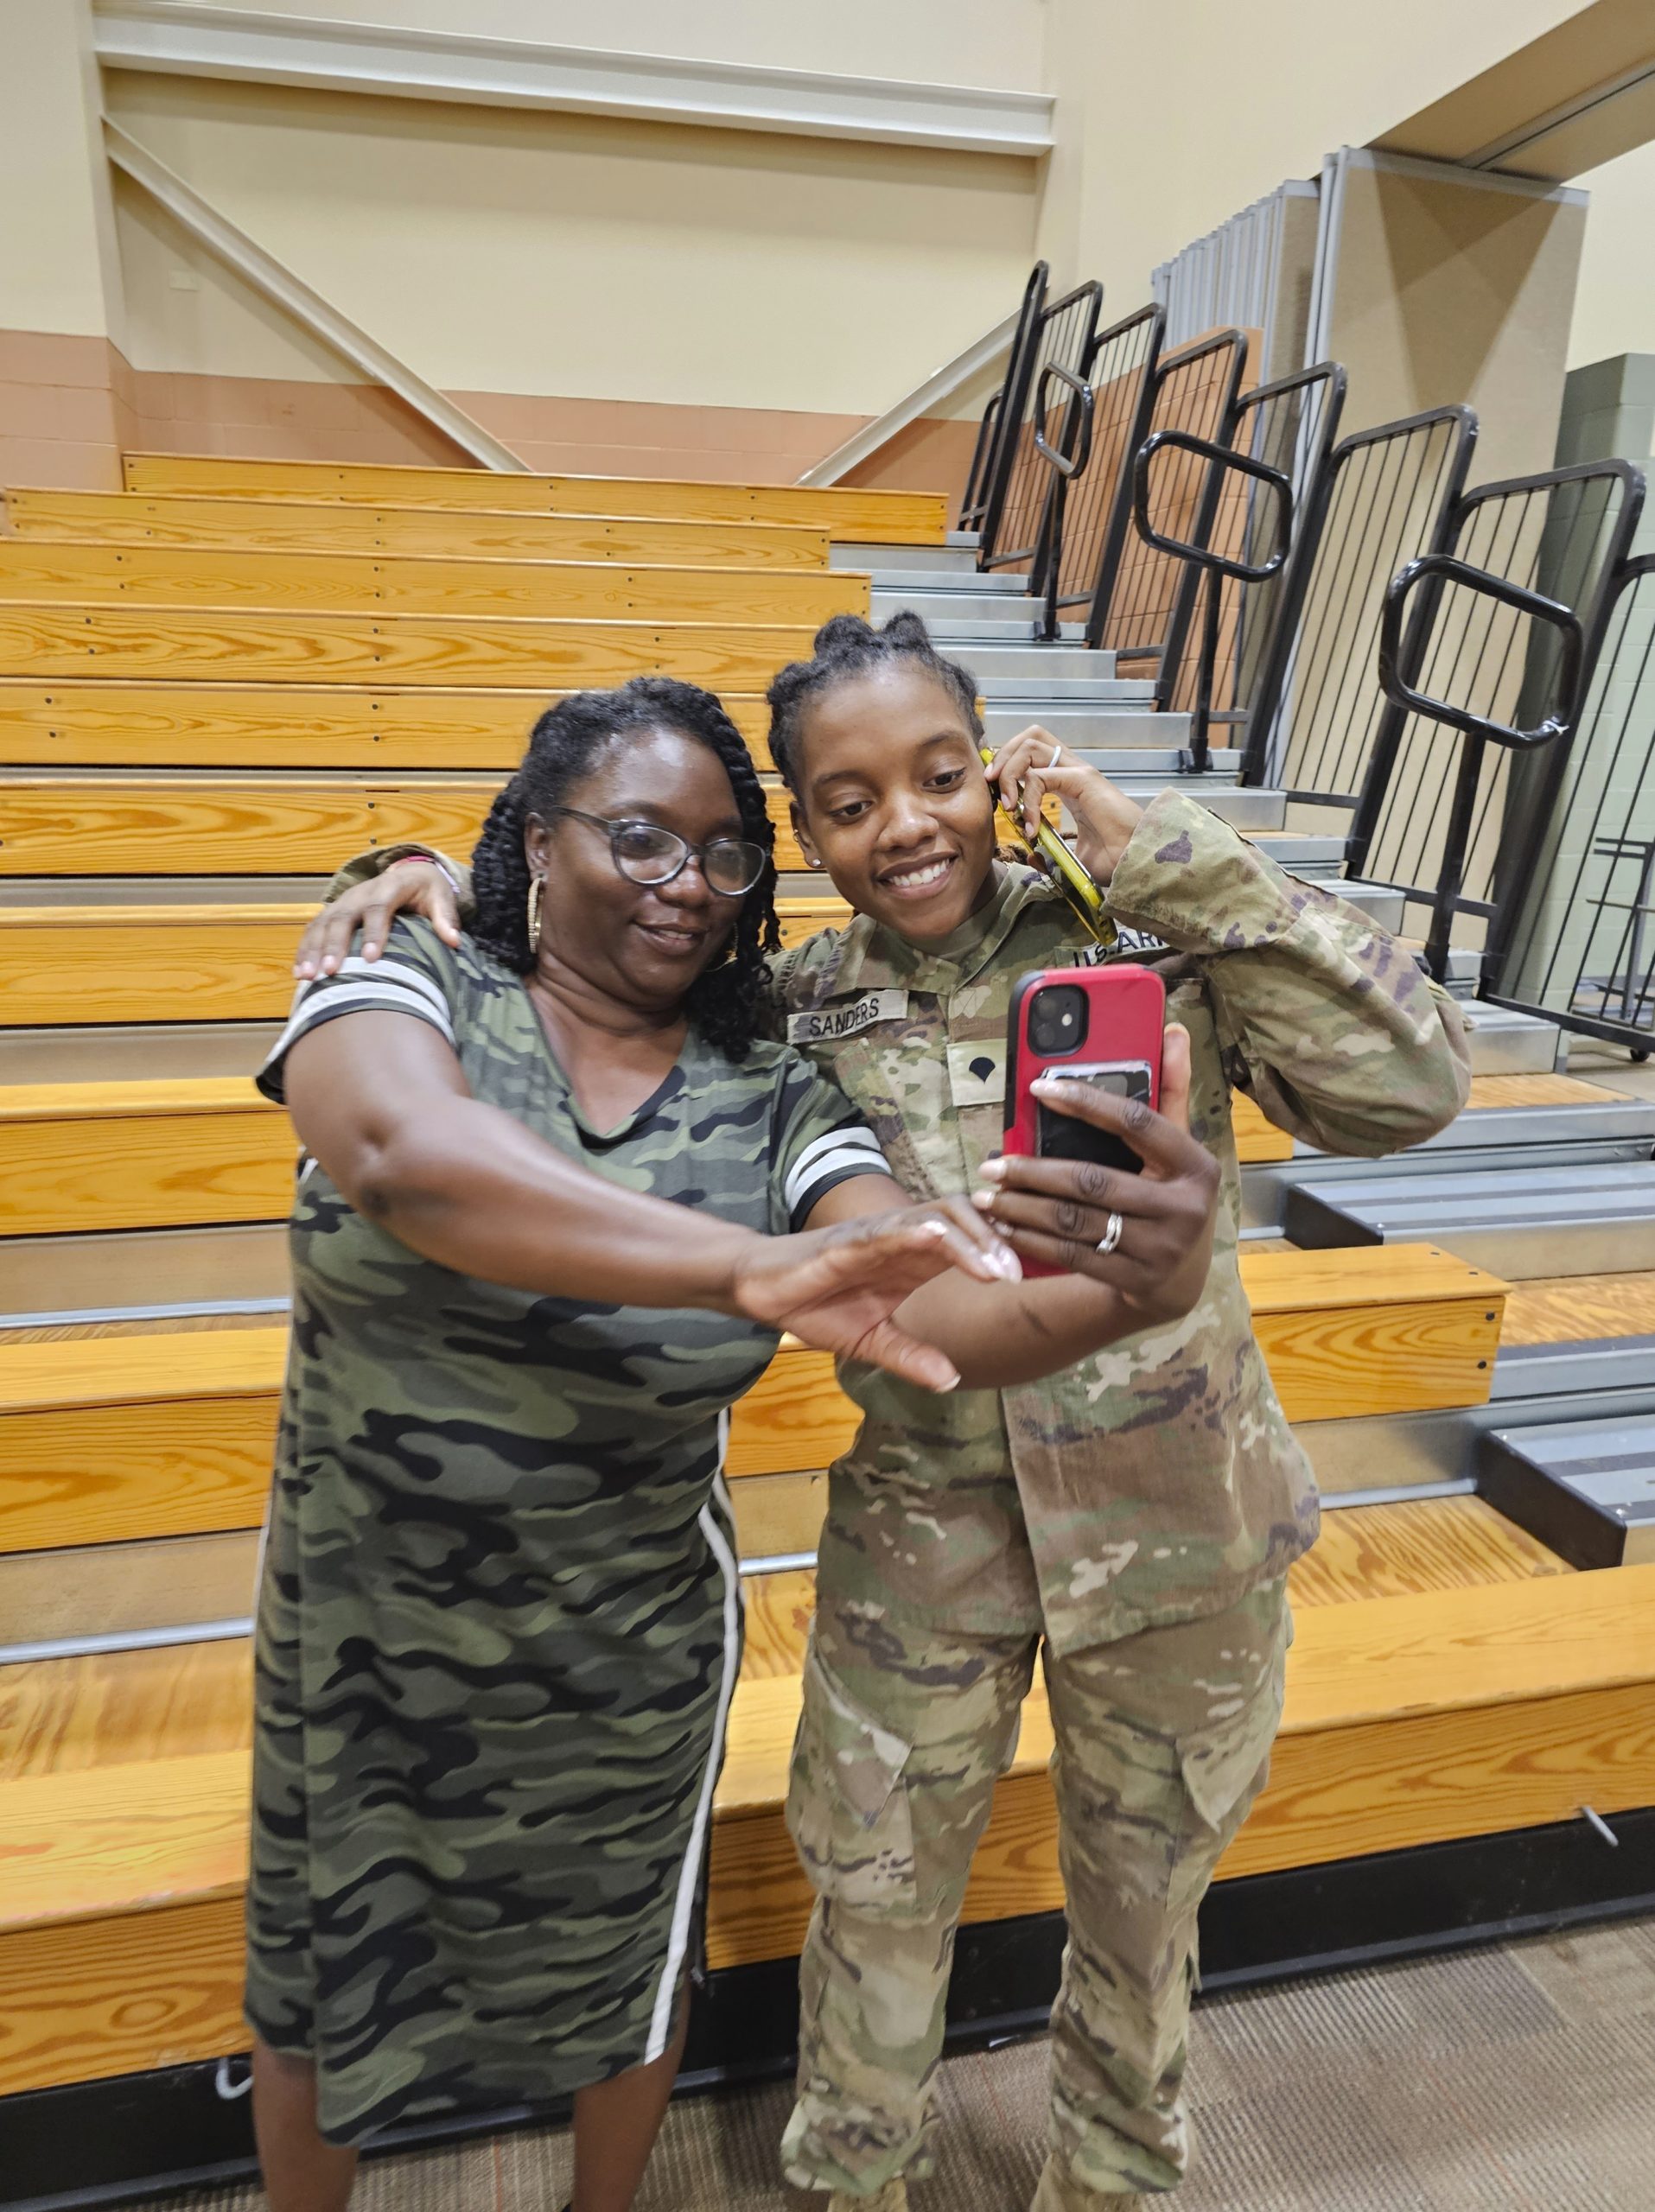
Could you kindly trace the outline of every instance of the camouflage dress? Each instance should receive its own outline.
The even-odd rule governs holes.
[[[269,2045],[315,2060],[322,2133],[344,2144],[391,2123],[456,2108],[530,2101],[600,2080],[659,2055],[675,2025],[676,1996],[696,1943],[705,1835],[741,1649],[741,1596],[721,1465],[729,1405],[767,1367],[776,1335],[716,1313],[621,1308],[502,1289],[422,1259],[349,1207],[318,1163],[305,1162],[291,1226],[294,1324],[259,1604],[246,2014]],[[471,1090],[602,1177],[770,1234],[799,1225],[834,1183],[885,1165],[845,1098],[787,1047],[761,1044],[739,1065],[693,1036],[659,1091],[618,1128],[600,1134],[583,1121],[520,979],[468,944],[451,951],[422,923],[402,923],[384,958],[305,987],[259,1084],[279,1101],[285,1052],[311,1026],[365,1009],[398,1011],[430,1023],[455,1046]]]

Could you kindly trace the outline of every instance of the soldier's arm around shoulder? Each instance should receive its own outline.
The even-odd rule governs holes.
[[[1448,1125],[1466,1103],[1471,1076],[1464,1023],[1454,1000],[1426,977],[1410,954],[1365,915],[1325,888],[1292,877],[1213,814],[1180,793],[1166,791],[1146,810],[1115,870],[1110,896],[1115,917],[1201,959],[1227,1068],[1274,1123],[1325,1151],[1373,1156],[1420,1143]]]

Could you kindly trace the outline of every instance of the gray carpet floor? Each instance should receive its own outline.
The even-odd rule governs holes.
[[[1179,2212],[1655,2212],[1655,1919],[1212,1998],[1195,2014],[1190,2078],[1200,2135],[1196,2170],[1175,2201]],[[1045,2044],[1037,2040],[947,2061],[941,2075],[939,2175],[913,2193],[914,2212],[1023,2212],[1044,2152]],[[776,2178],[775,2146],[789,2101],[783,2084],[683,2101],[672,2111],[636,2212],[809,2212],[824,2202],[789,2190]],[[366,2163],[353,2212],[558,2212],[568,2194],[570,2160],[565,2132],[549,2128],[455,2149]],[[168,2199],[169,2212],[263,2212],[263,2195],[251,2185]]]

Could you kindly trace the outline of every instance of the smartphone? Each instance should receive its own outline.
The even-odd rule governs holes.
[[[1026,849],[1037,852],[1047,862],[1053,879],[1081,923],[1098,943],[1109,949],[1117,944],[1117,932],[1107,910],[1104,893],[1059,832],[1044,820],[1032,842],[1018,814],[996,799],[997,812]],[[979,748],[985,767],[991,765],[996,754],[990,747]]]
[[[1053,1109],[1033,1095],[1032,1085],[1041,1076],[1087,1083],[1159,1109],[1165,989],[1155,972],[1123,963],[1106,968],[1046,969],[1022,976],[1015,987],[1008,1015],[1004,1151],[1008,1155],[1089,1161],[1129,1173],[1141,1171],[1142,1159],[1121,1138]],[[1060,1270],[1025,1259],[1026,1274],[1052,1274]]]

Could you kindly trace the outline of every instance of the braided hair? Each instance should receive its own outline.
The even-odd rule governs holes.
[[[766,696],[771,710],[769,744],[775,767],[796,798],[801,798],[800,738],[811,702],[841,681],[863,676],[876,667],[907,663],[933,676],[959,707],[974,736],[980,739],[983,729],[977,710],[977,680],[963,665],[939,654],[921,616],[901,610],[877,630],[859,615],[843,614],[833,617],[818,631],[812,643],[812,659],[786,664],[771,684]]]
[[[536,964],[526,929],[531,874],[523,842],[530,817],[549,821],[569,791],[592,768],[607,745],[635,733],[670,730],[705,746],[723,765],[734,791],[744,839],[772,855],[774,838],[764,791],[742,737],[712,693],[665,677],[641,677],[614,690],[571,694],[536,721],[525,759],[491,809],[472,855],[475,943],[518,974],[527,975]],[[774,909],[775,869],[771,859],[756,885],[743,898],[726,957],[700,975],[685,995],[685,1013],[700,1034],[734,1060],[741,1060],[767,1024],[768,993],[765,954],[780,950],[780,938]]]

